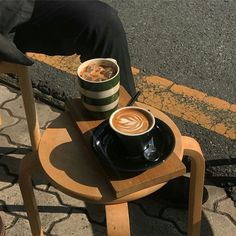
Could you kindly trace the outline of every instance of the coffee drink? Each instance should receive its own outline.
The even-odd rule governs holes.
[[[152,137],[152,132],[155,125],[155,118],[153,114],[149,111],[143,108],[135,106],[128,106],[119,109],[112,113],[109,119],[109,123],[111,128],[114,132],[119,141],[127,155],[134,157],[143,153],[146,148],[147,148]]]
[[[116,72],[115,68],[109,65],[94,63],[92,64],[90,64],[83,69],[83,71],[81,71],[80,76],[86,80],[90,81],[97,82],[105,81],[113,77],[116,73]]]
[[[155,118],[153,114],[149,111],[143,108],[135,106],[128,106],[119,109],[112,113],[109,119],[109,123],[111,128],[114,132],[120,143],[123,147],[127,154],[128,155],[133,157],[142,154],[147,147],[152,136],[152,131],[155,124]]]
[[[131,134],[139,134],[143,133],[148,130],[151,126],[152,122],[150,115],[148,114],[144,111],[140,109],[129,108],[127,107],[128,108],[119,111],[113,116],[112,123],[113,127],[117,130],[122,133]]]

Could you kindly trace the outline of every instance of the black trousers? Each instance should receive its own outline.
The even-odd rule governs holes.
[[[14,41],[18,48],[24,52],[37,52],[49,55],[71,55],[75,53],[81,55],[81,61],[99,57],[111,57],[117,60],[120,67],[121,83],[132,96],[135,92],[135,87],[133,77],[131,71],[130,59],[128,49],[125,32],[116,11],[106,4],[97,0],[36,0],[35,7],[31,19],[27,22],[17,27]]]

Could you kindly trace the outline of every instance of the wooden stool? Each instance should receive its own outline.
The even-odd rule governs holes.
[[[181,161],[184,155],[189,155],[191,162],[189,203],[188,226],[188,235],[195,236],[200,235],[201,211],[204,177],[204,171],[205,167],[204,160],[199,144],[193,138],[182,136],[173,121],[163,113],[156,109],[137,102],[136,105],[147,108],[157,117],[165,122],[172,130],[174,134],[176,143],[173,151],[165,163],[158,166],[158,173],[160,173],[155,180],[149,180],[145,171],[140,174],[147,178],[145,187],[119,197],[114,192],[114,190],[106,177],[102,168],[95,160],[95,155],[88,144],[88,139],[92,129],[103,121],[85,120],[78,120],[81,133],[78,130],[67,111],[49,125],[49,126],[41,137],[35,108],[31,84],[26,67],[2,62],[0,65],[0,72],[10,73],[16,73],[20,78],[20,83],[33,151],[25,156],[21,163],[19,177],[19,181],[20,187],[32,232],[33,236],[43,235],[35,198],[31,181],[31,175],[35,167],[40,164],[54,186],[63,192],[73,197],[93,203],[105,205],[108,235],[130,235],[130,230],[128,208],[128,202],[149,195],[164,186],[166,182],[185,173],[185,167]],[[130,98],[125,90],[121,87],[121,94],[120,105],[124,106]],[[124,186],[121,179],[120,186]],[[136,177],[131,180],[136,182]]]

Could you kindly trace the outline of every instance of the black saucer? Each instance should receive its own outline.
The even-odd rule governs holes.
[[[108,120],[106,120],[98,126],[93,130],[92,141],[91,139],[93,149],[97,155],[101,163],[106,166],[116,171],[127,172],[138,172],[146,170],[161,163],[166,160],[172,151],[175,144],[175,140],[174,135],[171,129],[162,121],[156,118],[156,123],[153,132],[154,145],[155,145],[159,158],[155,161],[149,161],[145,159],[143,153],[137,156],[129,156],[125,151],[114,132],[110,127]]]

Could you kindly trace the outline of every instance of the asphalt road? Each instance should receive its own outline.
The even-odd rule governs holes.
[[[111,5],[117,10],[122,21],[126,32],[131,56],[132,65],[143,70],[145,74],[150,74],[159,75],[169,79],[177,83],[184,84],[192,88],[206,92],[210,95],[223,99],[232,103],[236,102],[236,21],[236,0],[127,0],[103,0]]]

